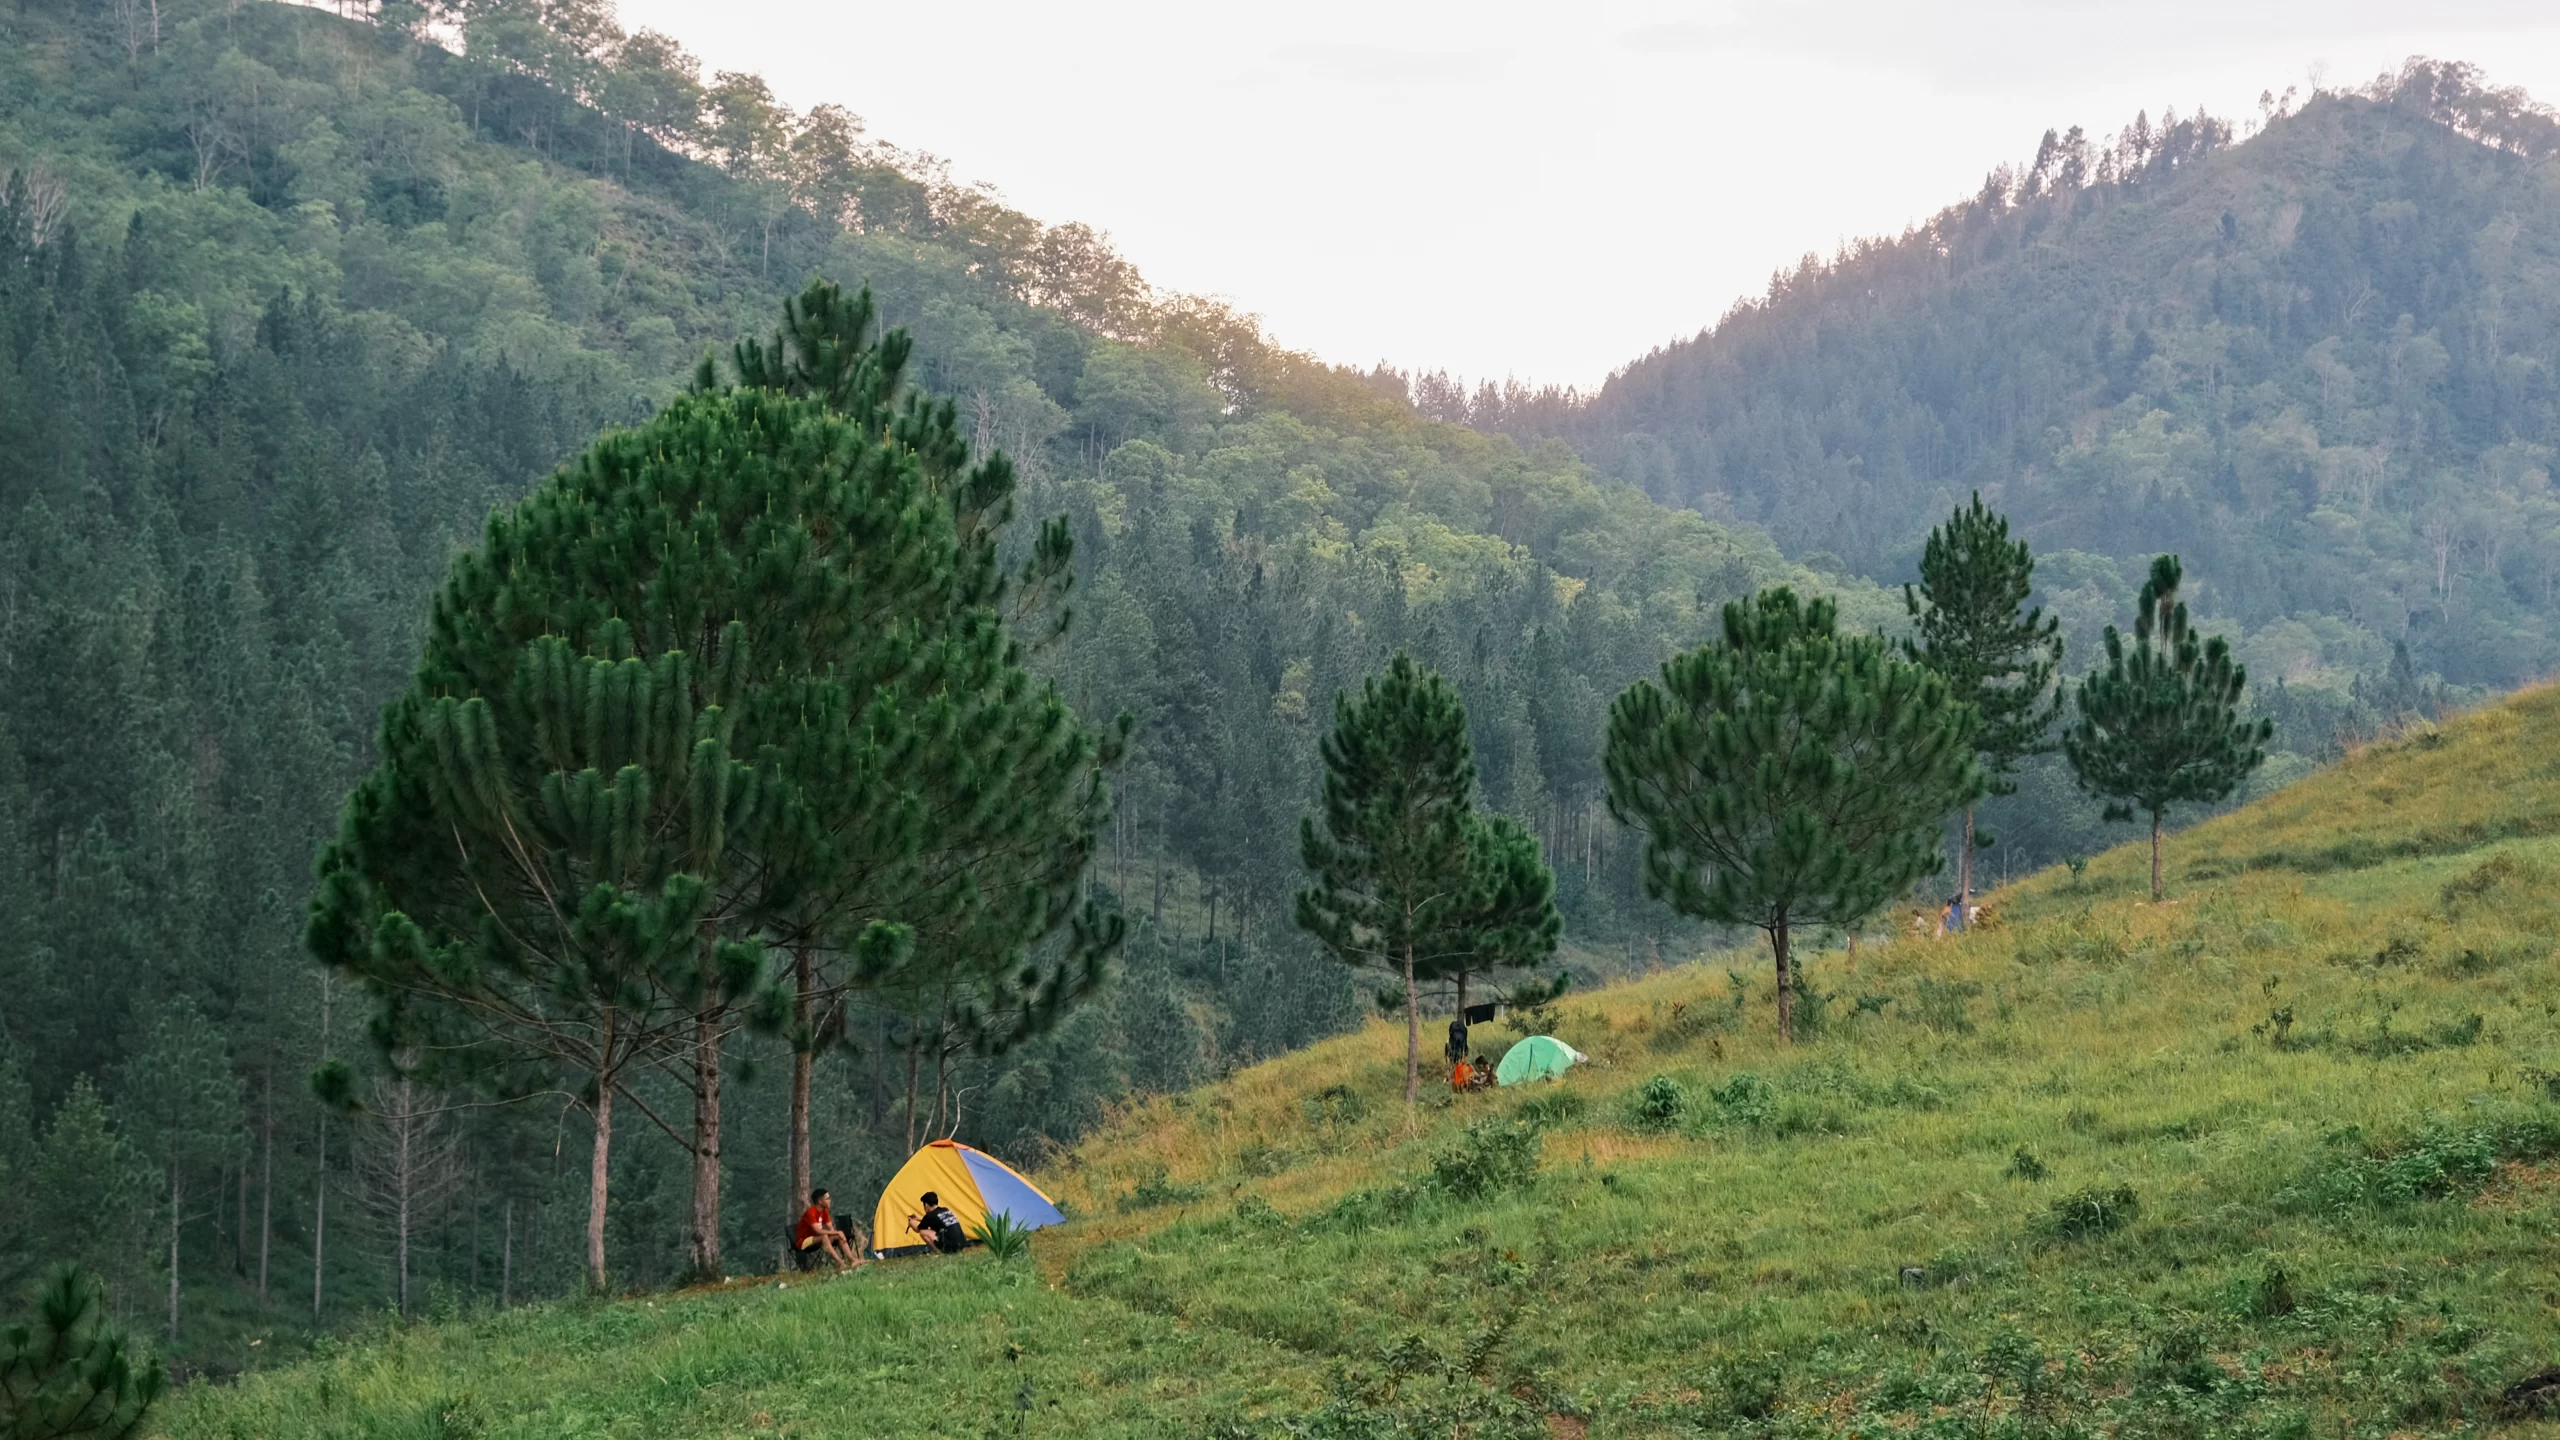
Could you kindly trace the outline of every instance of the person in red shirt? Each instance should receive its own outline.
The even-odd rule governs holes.
[[[1452,1083],[1453,1092],[1463,1093],[1474,1087],[1475,1069],[1462,1054],[1453,1068]]]
[[[859,1263],[845,1237],[832,1216],[830,1192],[822,1188],[812,1191],[809,1205],[802,1213],[794,1229],[794,1248],[805,1252],[815,1247],[837,1264],[839,1270],[848,1269]]]

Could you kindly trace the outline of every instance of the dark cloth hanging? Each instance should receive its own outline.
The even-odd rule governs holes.
[[[1489,1002],[1467,1007],[1460,1018],[1465,1024],[1470,1025],[1489,1022],[1495,1017],[1500,1007],[1500,1002]]]

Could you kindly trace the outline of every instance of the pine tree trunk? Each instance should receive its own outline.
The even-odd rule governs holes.
[[[1775,961],[1778,1026],[1782,1043],[1791,1044],[1793,1038],[1794,978],[1791,960],[1791,938],[1788,918],[1781,912],[1769,931]]]
[[[1408,1108],[1418,1104],[1419,1088],[1419,1007],[1415,964],[1412,945],[1409,941],[1404,947],[1403,970],[1407,996],[1408,1044],[1405,1098]]]
[[[1963,813],[1961,852],[1959,860],[1959,881],[1957,915],[1957,926],[1959,930],[1969,929],[1969,916],[1974,861],[1975,807],[1967,804]]]
[[[394,1166],[395,1210],[396,1310],[404,1319],[409,1315],[409,1244],[412,1227],[412,1206],[416,1188],[415,1115],[410,1081],[402,1079],[397,1092],[399,1111],[396,1117]]]
[[[590,1188],[586,1229],[586,1260],[587,1282],[591,1294],[607,1294],[607,1277],[605,1265],[605,1236],[612,1133],[613,1087],[599,1080],[599,1094],[592,1110],[593,1130],[590,1164]],[[606,1031],[610,1034],[610,1016]]]
[[[2156,810],[2151,815],[2150,857],[2151,898],[2154,903],[2161,901],[2164,894],[2162,870],[2162,813]]]
[[[917,1098],[921,1047],[911,1041],[907,1048],[907,1070],[905,1082],[904,1105],[906,1120],[905,1154],[912,1155],[918,1147],[917,1136]]]
[[[810,1099],[814,1062],[814,1036],[812,1032],[813,980],[811,957],[805,944],[795,954],[795,1017],[789,1123],[789,1160],[791,1204],[803,1205],[814,1184],[810,1140]]]
[[[314,1328],[322,1324],[325,1268],[325,1232],[327,1180],[327,1118],[325,1110],[320,1119],[316,1165],[314,1226],[313,1230],[312,1311]]]
[[[274,1144],[273,1071],[271,1064],[266,1075],[262,1122],[262,1151],[260,1193],[260,1236],[257,1283],[258,1302],[262,1310],[270,1304],[269,1284],[272,1231]]]
[[[168,1244],[169,1283],[168,1288],[168,1339],[174,1349],[177,1342],[180,1318],[180,1233],[182,1190],[179,1168],[173,1163],[169,1168],[171,1221]]]
[[[717,1281],[722,1275],[720,1222],[721,1146],[721,1042],[715,1005],[707,999],[697,1013],[694,1052],[696,1100],[693,1145],[693,1183],[688,1259],[690,1277],[699,1282]]]
[[[510,1307],[511,1301],[513,1224],[512,1219],[513,1200],[511,1196],[503,1201],[502,1210],[501,1305],[502,1309]]]

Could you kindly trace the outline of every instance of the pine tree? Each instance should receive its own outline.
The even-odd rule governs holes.
[[[0,1436],[47,1440],[119,1440],[136,1432],[165,1387],[165,1371],[157,1361],[135,1354],[107,1316],[107,1296],[98,1278],[74,1264],[51,1268],[37,1292],[34,1318],[0,1328]]]
[[[1442,678],[1400,651],[1383,675],[1369,677],[1358,700],[1337,694],[1334,728],[1323,740],[1324,814],[1301,821],[1301,859],[1316,883],[1296,895],[1295,921],[1345,964],[1401,975],[1408,1026],[1406,1101],[1420,1097],[1419,983],[1448,967],[1534,962],[1552,951],[1558,924],[1551,902],[1552,882],[1524,833],[1485,824],[1471,810],[1475,775],[1463,703]]]
[[[119,1072],[118,1109],[129,1122],[138,1147],[161,1172],[161,1192],[166,1205],[167,1333],[174,1346],[180,1322],[181,1243],[189,1184],[203,1167],[235,1157],[242,1139],[243,1099],[221,1034],[192,1002],[181,998],[159,1006],[145,1025],[142,1044]]]
[[[1780,1035],[1793,1036],[1793,930],[1805,924],[1853,925],[1942,865],[1937,828],[1948,813],[1978,798],[1984,785],[1972,751],[1973,712],[1952,698],[1942,676],[1892,657],[1880,637],[1837,634],[1835,605],[1825,598],[1805,603],[1781,586],[1723,607],[1723,638],[1665,662],[1659,684],[1640,680],[1612,704],[1605,760],[1611,814],[1646,833],[1645,890],[1684,916],[1763,929],[1773,947]]]
[[[1984,772],[1987,795],[2012,794],[2014,769],[2025,757],[2046,752],[2063,697],[2055,683],[2063,652],[2058,620],[2024,606],[2033,589],[2034,561],[2026,541],[2010,541],[2007,517],[1986,509],[1976,491],[1968,508],[1958,510],[1926,539],[1917,586],[1905,585],[1906,605],[1917,633],[1902,643],[1904,654],[1944,677],[1953,699],[1974,709],[1977,719],[1972,746]],[[1958,924],[1969,908],[1977,838],[1974,805],[1964,807],[1958,866]]]
[[[1507,970],[1528,971],[1552,958],[1562,932],[1562,917],[1554,902],[1555,880],[1535,838],[1509,816],[1470,814],[1465,817],[1468,873],[1461,899],[1444,917],[1442,933],[1429,941],[1423,978],[1453,983],[1457,1009],[1468,1007],[1471,984]]]
[[[2155,902],[2163,898],[2162,842],[2165,813],[2176,803],[2211,803],[2229,796],[2263,760],[2274,723],[2238,717],[2247,675],[2221,636],[2197,637],[2178,592],[2184,572],[2176,555],[2157,556],[2137,601],[2135,629],[2130,646],[2112,625],[2105,631],[2106,666],[2085,679],[2075,694],[2080,720],[2064,734],[2063,749],[2082,788],[2109,801],[2107,820],[2129,820],[2146,813],[2150,819],[2151,895]]]
[[[784,326],[767,342],[743,340],[732,351],[737,384],[812,400],[849,422],[871,443],[887,442],[913,456],[924,486],[949,508],[957,568],[949,595],[951,635],[910,687],[926,702],[898,750],[879,743],[891,733],[859,714],[806,724],[792,742],[809,752],[793,768],[813,784],[769,851],[779,868],[771,926],[792,957],[791,1194],[810,1189],[808,1115],[815,1056],[841,1036],[856,992],[899,991],[934,1014],[937,1058],[962,1050],[994,1055],[1043,1030],[1096,986],[1123,933],[1120,918],[1087,900],[1083,886],[1110,798],[1103,781],[1124,753],[1128,719],[1098,740],[1078,723],[1060,695],[1024,671],[1015,632],[1046,616],[1044,640],[1065,633],[1073,544],[1063,519],[1044,525],[1018,573],[1005,570],[996,543],[1013,514],[1014,470],[1001,451],[972,461],[953,406],[905,387],[912,342],[903,330],[873,336],[877,308],[867,286],[852,297],[820,280],[785,305]],[[696,394],[719,390],[718,370],[707,360],[694,381]],[[882,775],[900,776],[900,804],[880,804]]]

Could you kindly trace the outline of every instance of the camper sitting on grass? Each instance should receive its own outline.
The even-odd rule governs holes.
[[[962,1223],[955,1213],[940,1203],[938,1192],[926,1191],[920,1198],[924,1211],[923,1215],[909,1218],[909,1230],[941,1254],[957,1253],[968,1242]]]
[[[810,1201],[794,1228],[794,1248],[805,1256],[814,1249],[833,1261],[841,1272],[860,1263],[842,1230],[836,1223],[832,1214],[830,1192],[822,1187],[811,1192]]]

